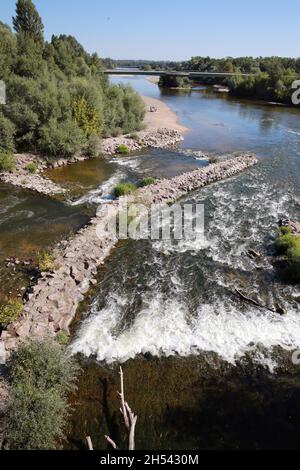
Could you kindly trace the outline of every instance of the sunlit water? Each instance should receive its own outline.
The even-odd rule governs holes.
[[[274,243],[278,220],[283,217],[300,218],[300,123],[298,110],[242,101],[219,95],[205,88],[190,92],[160,92],[158,87],[143,78],[114,79],[130,83],[142,94],[162,99],[178,114],[181,123],[190,128],[181,150],[145,151],[138,155],[78,163],[69,167],[49,171],[48,175],[69,190],[65,201],[55,201],[2,185],[0,189],[0,257],[17,256],[27,258],[84,225],[99,204],[110,199],[115,185],[122,181],[138,182],[146,176],[169,177],[208,163],[185,154],[190,149],[221,155],[241,151],[254,152],[259,156],[259,164],[247,172],[194,193],[185,200],[202,203],[205,207],[205,238],[194,241],[130,241],[119,244],[99,272],[99,281],[83,310],[84,315],[76,325],[72,351],[84,353],[84,369],[74,398],[75,410],[70,422],[69,448],[86,448],[85,436],[92,435],[95,448],[107,448],[103,434],[109,433],[125,446],[116,393],[118,385],[117,361],[123,362],[127,399],[138,415],[137,448],[281,448],[299,446],[299,370],[291,365],[291,351],[300,347],[300,288],[284,284],[274,261]],[[236,288],[267,308],[257,308],[242,301],[235,293]],[[1,292],[7,292],[11,279],[0,263]],[[246,253],[252,247],[262,255],[254,261]],[[274,312],[277,304],[286,309],[286,317]],[[18,276],[14,282],[24,282]]]
[[[300,347],[300,296],[298,288],[285,285],[279,277],[274,262],[273,244],[279,218],[299,218],[300,189],[300,127],[298,111],[239,101],[221,97],[208,90],[161,94],[156,86],[144,79],[128,78],[129,82],[142,94],[164,99],[178,114],[182,123],[191,128],[182,146],[220,154],[244,150],[255,152],[259,157],[259,166],[229,180],[215,184],[193,195],[192,201],[205,204],[205,240],[173,242],[130,242],[113,256],[100,278],[99,290],[93,301],[89,318],[83,322],[72,349],[106,362],[123,361],[148,353],[157,356],[200,354],[204,351],[214,352],[230,363],[234,363],[250,350],[256,351],[258,346],[265,347],[264,354],[259,350],[257,360],[267,365],[273,370],[277,363],[271,358],[274,345],[290,350]],[[234,293],[237,288],[266,308],[258,308],[244,302]],[[255,262],[246,254],[251,247],[262,254]],[[275,312],[278,304],[289,313],[284,317]],[[151,166],[151,154],[147,160]]]

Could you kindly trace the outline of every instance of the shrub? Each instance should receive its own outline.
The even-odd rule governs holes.
[[[0,307],[0,324],[2,327],[6,327],[10,324],[18,319],[20,315],[23,308],[23,304],[21,300],[19,299],[9,299],[5,304]]]
[[[9,153],[13,153],[15,149],[14,140],[15,128],[11,121],[5,117],[1,112],[0,114],[0,152]]]
[[[5,172],[12,172],[15,168],[15,159],[13,154],[11,153],[0,151],[0,171]]]
[[[129,138],[130,136],[130,140],[131,139],[135,141],[139,142],[140,138],[139,134],[135,133],[131,133],[133,134],[130,134]]]
[[[38,166],[36,162],[33,162],[29,163],[26,167],[26,169],[29,173],[34,174],[37,172],[38,168]]]
[[[100,153],[99,146],[100,148],[100,139],[97,135],[93,134],[94,135],[91,135],[86,145],[85,152],[85,154],[89,157],[98,157]]]
[[[85,140],[82,131],[74,121],[68,120],[64,122],[59,122],[55,119],[51,119],[48,124],[42,127],[41,132],[41,137],[39,141],[39,145],[42,150],[54,156],[71,156],[78,152],[82,147]]]
[[[287,254],[288,250],[292,248],[294,243],[294,237],[292,233],[285,233],[287,234],[282,234],[277,237],[275,245],[277,250],[278,254]]]
[[[287,226],[282,226],[280,229],[280,231],[282,235],[291,234],[292,232],[292,231],[291,227]]]
[[[70,409],[67,402],[68,393],[75,389],[75,381],[79,369],[74,359],[66,355],[58,345],[52,342],[45,342],[31,341],[26,344],[21,345],[11,358],[9,363],[10,393],[10,401],[8,413],[8,439],[10,448],[28,450],[34,449],[39,450],[56,449],[63,438],[67,419]]]
[[[278,254],[286,255],[287,263],[286,276],[290,282],[300,282],[300,235],[294,235],[289,227],[281,227],[281,233],[276,240],[276,244],[275,244]]]
[[[48,272],[53,270],[54,266],[54,256],[47,252],[43,252],[39,254],[37,258],[38,264],[38,269],[42,272]]]
[[[144,187],[155,184],[157,183],[157,179],[153,177],[149,177],[144,179],[143,179],[141,183],[141,186]]]
[[[135,184],[131,183],[120,183],[115,187],[114,192],[115,197],[118,197],[127,195],[131,194],[136,191],[137,188]]]
[[[117,151],[119,154],[126,155],[130,153],[129,149],[126,145],[122,144],[117,147]]]
[[[66,346],[69,342],[70,340],[70,336],[66,331],[60,330],[57,335],[57,339],[58,343],[62,346]]]

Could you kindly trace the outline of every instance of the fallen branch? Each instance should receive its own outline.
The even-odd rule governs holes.
[[[265,305],[259,303],[253,299],[250,298],[246,296],[240,291],[236,288],[235,287],[235,291],[232,293],[238,294],[239,297],[243,300],[259,308],[261,308],[265,309],[274,313],[276,313],[277,312],[273,309],[272,309]]]
[[[120,411],[123,417],[125,426],[128,434],[128,449],[132,451],[135,450],[135,431],[137,420],[137,415],[134,414],[125,399],[124,386],[124,377],[122,367],[120,367],[120,386],[121,390],[119,394],[121,404]],[[119,450],[118,446],[112,438],[106,435],[105,436],[106,441],[112,446],[114,450]],[[89,450],[93,450],[93,446],[91,438],[87,436],[87,439]]]

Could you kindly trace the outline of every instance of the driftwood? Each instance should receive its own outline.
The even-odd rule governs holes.
[[[235,289],[234,293],[238,295],[241,299],[259,308],[261,308],[265,309],[274,313],[276,313],[277,312],[273,309],[272,309],[265,305],[259,303],[253,299],[250,298],[246,296],[240,291],[236,288]]]
[[[135,450],[135,430],[137,421],[137,417],[132,411],[125,399],[124,386],[124,377],[122,367],[120,367],[120,386],[121,390],[119,394],[121,406],[120,407],[120,411],[123,417],[125,426],[128,434],[128,449],[132,451]],[[107,441],[115,450],[119,450],[118,446],[113,439],[109,436],[105,435],[105,438]],[[87,436],[87,439],[89,450],[93,450],[93,446],[91,438]]]

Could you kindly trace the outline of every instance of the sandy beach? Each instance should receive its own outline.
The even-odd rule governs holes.
[[[144,96],[142,97],[147,108],[147,112],[144,121],[147,129],[169,128],[176,130],[181,133],[187,132],[189,129],[186,127],[179,124],[179,120],[178,115],[174,112],[163,102],[157,99]],[[159,111],[150,113],[149,108],[150,106],[155,106]]]

